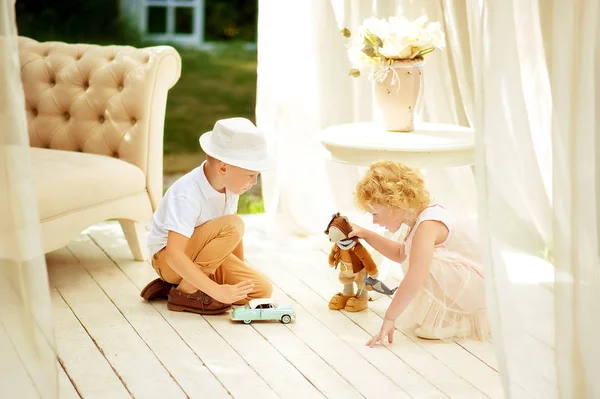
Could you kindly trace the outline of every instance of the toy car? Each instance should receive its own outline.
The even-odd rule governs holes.
[[[285,324],[289,323],[295,315],[295,310],[289,306],[279,306],[272,298],[257,298],[249,301],[247,305],[234,308],[231,314],[231,319],[235,321],[244,321],[244,323],[249,324],[253,321],[258,320],[278,320]]]

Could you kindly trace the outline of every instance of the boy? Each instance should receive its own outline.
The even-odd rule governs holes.
[[[149,283],[140,294],[146,300],[168,298],[167,306],[169,310],[209,314],[223,313],[230,309],[232,304],[246,304],[248,299],[271,297],[272,286],[267,278],[244,262],[242,238],[244,231],[243,220],[236,214],[239,196],[256,184],[260,171],[274,168],[274,160],[268,156],[266,140],[259,130],[249,120],[242,118],[231,118],[217,121],[213,129],[200,137],[200,145],[206,155],[206,161],[200,166],[178,179],[166,192],[153,217],[152,230],[148,238],[148,245],[152,259],[152,265],[160,277]]]

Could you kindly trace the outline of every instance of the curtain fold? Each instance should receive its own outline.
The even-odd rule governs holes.
[[[342,37],[335,26],[333,12],[328,2],[309,0],[301,2],[290,0],[275,1],[261,0],[259,4],[257,107],[256,112],[257,126],[267,134],[278,157],[278,168],[274,171],[263,173],[262,181],[266,212],[272,216],[270,225],[274,228],[284,225],[297,234],[313,234],[324,230],[322,223],[335,210],[327,179],[325,151],[321,148],[318,138],[319,130],[329,125],[350,121],[345,112],[351,105],[352,95],[344,82],[346,75],[337,73],[347,67],[349,62],[342,57],[344,51]]]
[[[538,162],[534,148],[538,145],[546,151],[545,155],[549,157],[551,101],[539,15],[531,4],[520,4],[516,1],[494,1],[486,1],[481,9],[471,9],[479,19],[477,52],[472,54],[476,79],[476,105],[478,117],[475,126],[478,136],[478,156],[477,163],[480,223],[487,275],[486,286],[495,346],[506,397],[532,397],[549,398],[556,397],[557,371],[554,359],[553,274],[552,265],[542,258],[547,248],[551,247],[551,200],[542,177],[551,173],[551,166]],[[537,88],[541,95],[534,103],[529,96],[531,87]]]
[[[24,96],[21,84],[14,5],[13,0],[0,3],[0,185],[0,304],[0,375],[2,396],[8,398],[27,397],[58,398],[57,367],[55,351],[48,279],[39,226],[39,220],[30,159]]]
[[[600,397],[600,383],[597,378],[600,367],[600,349],[596,341],[596,333],[600,327],[600,263],[598,239],[598,206],[600,198],[598,194],[598,148],[600,144],[598,122],[600,84],[599,59],[600,39],[598,35],[599,7],[596,1],[563,2],[554,1],[552,25],[552,55],[550,59],[553,108],[552,148],[554,157],[553,180],[554,264],[556,268],[556,280],[554,284],[555,308],[556,361],[558,377],[558,390],[560,397],[578,397],[587,398]],[[570,49],[566,54],[562,49]]]

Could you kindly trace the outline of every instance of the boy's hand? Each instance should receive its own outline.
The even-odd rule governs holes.
[[[352,229],[352,230],[348,235],[349,238],[355,237],[362,238],[364,239],[370,232],[370,231],[364,228],[353,223],[351,223]]]
[[[244,281],[234,285],[224,284],[218,286],[218,290],[215,294],[213,298],[225,304],[232,304],[239,301],[247,298],[248,294],[254,290],[254,283],[251,281]]]

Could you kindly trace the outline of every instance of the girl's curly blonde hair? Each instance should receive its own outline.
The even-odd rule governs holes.
[[[383,161],[372,164],[365,176],[359,181],[356,187],[356,201],[359,208],[365,210],[371,205],[380,205],[389,207],[393,209],[413,210],[419,213],[429,205],[431,200],[430,195],[425,186],[424,180],[421,174],[416,170],[410,168],[404,164],[388,161]]]

